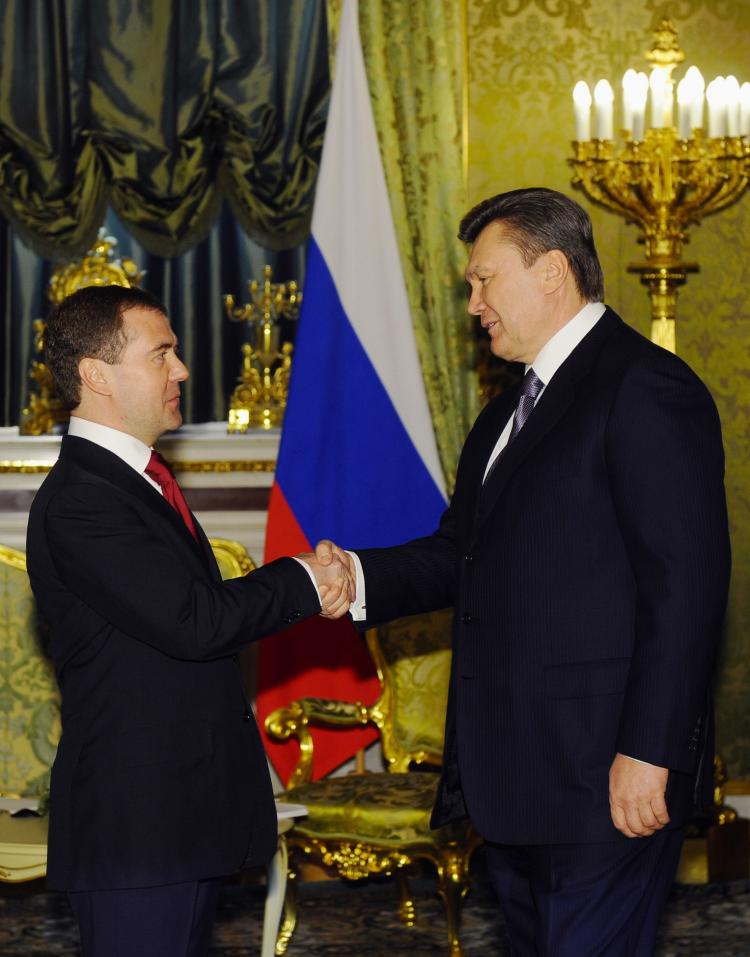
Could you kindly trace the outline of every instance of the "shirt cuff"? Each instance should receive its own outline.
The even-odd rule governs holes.
[[[360,559],[355,552],[347,551],[347,553],[352,559],[354,563],[356,572],[356,592],[354,601],[350,605],[349,611],[351,616],[354,621],[363,621],[367,619],[366,608],[366,599],[364,575]]]

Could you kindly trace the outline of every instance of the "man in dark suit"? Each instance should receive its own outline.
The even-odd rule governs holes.
[[[62,735],[51,777],[48,885],[68,892],[80,926],[84,957],[199,957],[207,952],[220,879],[242,867],[265,863],[276,849],[276,816],[265,756],[235,658],[241,646],[321,611],[331,618],[345,613],[350,601],[343,569],[322,569],[312,560],[281,559],[234,581],[222,582],[206,536],[190,512],[170,470],[150,447],[164,431],[180,426],[180,385],[188,376],[163,306],[145,291],[112,286],[84,288],[66,299],[48,319],[45,355],[62,395],[73,411],[58,461],[36,495],[29,517],[27,555],[30,580],[40,610],[51,629],[51,648],[62,698]]]
[[[523,382],[485,407],[464,444],[451,504],[434,535],[396,547],[350,554],[352,568],[359,564],[355,615],[370,624],[447,605],[455,605],[453,661],[442,779],[433,816],[435,827],[467,814],[486,841],[489,873],[502,905],[514,955],[542,957],[644,957],[652,953],[659,916],[676,869],[686,822],[698,798],[710,798],[712,766],[711,677],[726,600],[730,567],[720,422],[709,392],[684,362],[641,337],[603,304],[603,285],[589,218],[577,203],[549,189],[523,189],[493,197],[474,208],[461,223],[460,237],[472,245],[466,276],[471,289],[469,311],[480,319],[496,356],[526,364]],[[338,547],[322,541],[318,558],[347,557]]]

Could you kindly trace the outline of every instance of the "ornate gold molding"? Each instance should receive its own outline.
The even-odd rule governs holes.
[[[276,459],[258,459],[256,460],[238,460],[170,461],[171,468],[175,471],[197,473],[226,473],[239,472],[262,473],[266,474],[275,472],[276,466]]]
[[[0,474],[38,474],[47,473],[51,468],[53,463],[42,463],[31,461],[15,460],[0,461]]]
[[[223,460],[171,461],[170,465],[174,471],[194,473],[231,473],[235,472],[263,474],[271,474],[275,472],[276,466],[276,460],[270,459],[259,459],[255,460]],[[47,473],[54,463],[41,463],[32,461],[16,460],[0,461],[0,474],[40,474]]]

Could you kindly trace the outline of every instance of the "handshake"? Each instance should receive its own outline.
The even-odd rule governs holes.
[[[332,620],[342,617],[348,610],[356,595],[356,569],[354,561],[348,553],[329,540],[321,540],[316,546],[315,553],[304,553],[297,555],[297,559],[305,563],[313,572],[320,594],[322,606],[321,615]]]

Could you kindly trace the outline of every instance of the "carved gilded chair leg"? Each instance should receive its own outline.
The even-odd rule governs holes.
[[[408,927],[414,926],[416,919],[416,910],[414,900],[410,888],[406,872],[404,868],[398,868],[396,872],[400,895],[400,901],[398,909],[399,916],[403,924]]]
[[[459,938],[461,907],[469,888],[468,863],[466,855],[460,851],[449,851],[443,855],[438,865],[439,884],[438,892],[443,901],[446,915],[450,957],[463,957],[463,952]]]
[[[284,903],[283,915],[276,942],[275,951],[276,957],[283,957],[286,953],[297,922],[297,874],[295,869],[290,867],[288,872]]]

